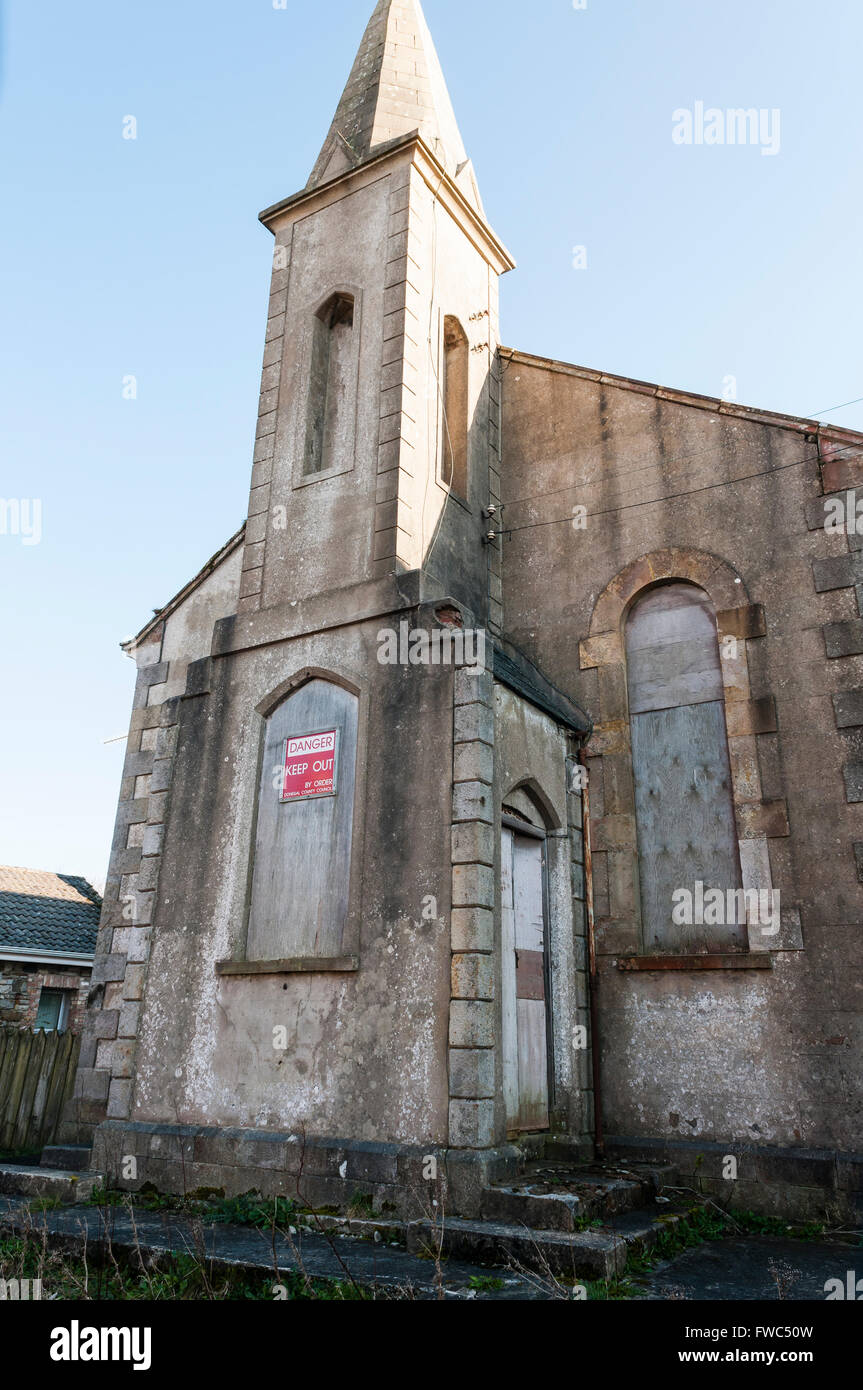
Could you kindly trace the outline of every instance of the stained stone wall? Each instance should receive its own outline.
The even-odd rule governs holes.
[[[862,851],[860,726],[863,647],[858,537],[824,530],[825,498],[863,484],[863,440],[858,435],[503,350],[503,490],[513,537],[506,549],[503,593],[508,632],[564,691],[580,702],[596,720],[588,752],[600,994],[600,1056],[606,1133],[623,1141],[703,1145],[855,1150],[863,1130],[863,1094],[859,1064],[863,1039]],[[748,956],[679,962],[673,971],[643,960],[623,630],[628,607],[645,588],[666,579],[696,582],[711,597],[720,637],[735,637],[734,659],[722,662],[740,856],[747,884],[780,889],[783,925],[777,939],[750,936]]]

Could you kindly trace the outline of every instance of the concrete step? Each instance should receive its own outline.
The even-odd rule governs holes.
[[[673,1230],[686,1215],[687,1208],[681,1205],[652,1207],[622,1213],[611,1218],[607,1226],[603,1228],[623,1240],[630,1254],[646,1254],[652,1249],[663,1234]]]
[[[410,1222],[407,1229],[407,1248],[412,1253],[433,1256],[438,1249],[445,1258],[455,1257],[479,1264],[520,1268],[576,1280],[597,1280],[610,1279],[623,1272],[627,1257],[627,1245],[623,1238],[610,1231],[589,1230],[572,1233],[528,1228],[524,1226],[484,1220],[477,1221],[447,1218],[442,1234],[427,1221]]]
[[[40,1162],[40,1166],[55,1169],[62,1169],[67,1171],[82,1172],[88,1169],[92,1151],[90,1146],[66,1144],[46,1146],[42,1151]]]
[[[674,1170],[669,1167],[665,1170],[646,1165],[631,1168],[618,1168],[607,1165],[554,1163],[544,1160],[525,1164],[525,1171],[519,1179],[490,1185],[482,1192],[480,1213],[483,1219],[527,1226],[535,1229],[577,1232],[595,1220],[606,1221],[620,1213],[644,1207],[652,1201],[663,1185],[663,1178],[673,1178]]]
[[[0,1165],[0,1193],[20,1195],[33,1199],[56,1200],[56,1204],[79,1203],[88,1201],[95,1188],[104,1185],[104,1175],[98,1173],[12,1165]]]

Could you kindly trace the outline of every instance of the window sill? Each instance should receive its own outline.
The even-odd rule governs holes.
[[[741,952],[719,955],[661,955],[618,958],[616,962],[618,970],[631,972],[640,971],[676,971],[709,970],[772,969],[772,955],[767,952]]]
[[[328,958],[324,957],[289,958],[265,961],[217,961],[215,969],[218,976],[252,976],[259,975],[349,973],[359,971],[359,958],[354,956]]]

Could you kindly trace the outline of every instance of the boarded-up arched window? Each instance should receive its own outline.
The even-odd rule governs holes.
[[[260,783],[247,948],[248,960],[274,960],[312,956],[339,957],[348,911],[359,703],[355,694],[332,682],[315,678],[288,695],[267,718]]]
[[[466,335],[458,319],[447,315],[444,320],[443,380],[442,385],[443,409],[441,478],[461,498],[468,498],[468,360],[469,349]]]
[[[735,914],[719,910],[717,888],[729,905],[741,884],[725,717],[724,694],[715,619],[707,594],[690,583],[671,583],[648,590],[633,606],[626,625],[626,654],[639,860],[644,951],[686,954],[746,949],[746,923],[727,919]],[[686,893],[691,894],[691,912],[686,911]]]
[[[353,340],[354,299],[349,293],[337,293],[332,295],[313,317],[305,453],[303,471],[306,476],[330,471],[338,460],[340,438],[349,433],[352,425],[349,406],[352,380],[355,375],[355,345]]]

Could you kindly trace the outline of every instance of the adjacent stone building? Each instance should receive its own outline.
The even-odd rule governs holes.
[[[473,1215],[481,1188],[551,1142],[571,1154],[663,1155],[727,1193],[727,1156],[737,1160],[737,1199],[751,1205],[852,1210],[861,1189],[861,900],[863,872],[863,560],[844,513],[847,491],[863,481],[863,435],[515,352],[499,344],[498,279],[514,262],[488,223],[419,3],[380,0],[308,186],[260,215],[275,244],[247,522],[191,583],[127,644],[139,675],[69,1137],[94,1141],[94,1161],[128,1186],[282,1192],[341,1206],[358,1192],[404,1212],[421,1202],[437,1164],[451,1210]],[[843,525],[825,525],[840,500]]]
[[[94,888],[81,877],[0,865],[0,1023],[80,1033],[86,1006],[102,901]]]

